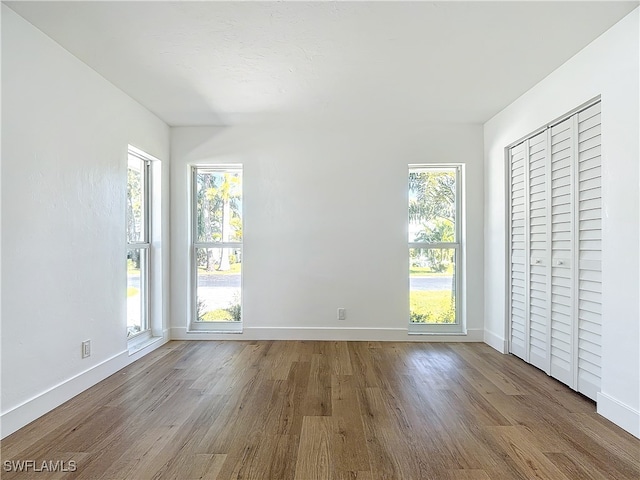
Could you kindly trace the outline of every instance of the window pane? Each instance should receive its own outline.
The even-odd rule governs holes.
[[[456,242],[456,205],[455,201],[456,193],[456,168],[438,168],[427,171],[423,169],[410,170],[409,175],[409,242],[425,242],[429,243],[442,242]]]
[[[419,248],[410,248],[409,252],[410,268],[410,323],[451,324],[457,323],[456,314],[456,307],[455,249]]]
[[[242,179],[241,172],[237,171],[220,172],[197,169],[196,174],[195,196],[197,217],[196,222],[196,237],[198,242],[242,242]]]
[[[137,157],[129,154],[128,166],[127,187],[127,239],[129,243],[146,241],[145,222],[146,197],[145,186],[145,162]]]
[[[129,337],[147,329],[147,285],[145,280],[148,274],[148,257],[146,248],[128,249],[127,258],[127,336]]]
[[[241,321],[241,280],[242,250],[238,248],[196,248],[197,281],[196,304],[196,320],[201,322],[232,321]]]

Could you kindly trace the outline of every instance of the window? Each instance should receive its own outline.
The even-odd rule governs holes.
[[[421,333],[459,333],[463,332],[459,311],[461,250],[460,245],[460,166],[409,166],[409,220],[408,224],[409,242],[409,272],[410,332]]]
[[[193,330],[222,330],[239,331],[241,327],[242,310],[241,306],[242,264],[242,239],[243,235],[242,212],[242,169],[238,166],[209,166],[205,167],[194,167],[192,171],[192,275],[192,303],[191,326]]]
[[[128,156],[126,218],[127,224],[127,287],[126,291],[127,305],[127,338],[129,338],[150,330],[149,317],[150,255],[150,241],[151,227],[150,204],[150,161],[141,153],[130,147]]]

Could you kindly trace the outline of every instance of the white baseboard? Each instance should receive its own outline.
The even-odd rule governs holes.
[[[483,341],[485,343],[501,353],[504,354],[508,353],[509,350],[508,345],[508,341],[502,337],[490,331],[484,330]]]
[[[1,414],[1,437],[3,438],[19,429],[87,389],[121,369],[129,363],[129,356],[127,351],[125,350],[78,374],[58,384]]]
[[[123,351],[62,382],[10,409],[0,415],[0,438],[4,438],[14,432],[103,380],[141,357],[158,348],[169,340],[168,330],[165,330],[163,337],[158,337],[132,354],[127,350]]]
[[[640,438],[640,412],[631,407],[604,393],[601,392],[597,394],[597,412],[604,417],[638,438]]]
[[[407,329],[379,328],[342,328],[300,327],[296,328],[286,327],[245,327],[242,333],[218,333],[199,331],[189,331],[184,327],[172,327],[171,332],[171,340],[292,340],[359,341],[386,341],[419,342],[483,342],[483,330],[479,329],[468,330],[466,335],[409,334]]]

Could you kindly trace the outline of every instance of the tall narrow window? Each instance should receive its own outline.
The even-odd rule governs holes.
[[[460,217],[460,166],[409,166],[409,273],[410,331],[421,332],[458,333],[462,331],[459,312],[461,250],[459,221]]]
[[[192,173],[192,216],[192,283],[195,287],[192,297],[192,329],[239,330],[241,326],[242,242],[243,235],[242,212],[242,169],[238,166],[210,166],[206,167],[194,167]]]
[[[150,237],[151,229],[150,202],[150,161],[130,148],[128,156],[126,217],[127,223],[127,336],[131,338],[150,329],[149,316]]]

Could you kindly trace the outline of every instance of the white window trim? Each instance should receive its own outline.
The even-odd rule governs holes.
[[[187,333],[242,333],[244,322],[242,318],[239,322],[220,321],[216,322],[201,322],[196,320],[197,288],[196,248],[243,248],[243,242],[198,242],[196,230],[197,226],[197,202],[195,197],[197,192],[196,171],[223,172],[227,173],[235,171],[243,173],[243,164],[213,164],[202,165],[189,165],[190,174],[189,179],[190,216],[189,221],[189,278],[187,288],[188,307],[187,316],[188,321]],[[240,297],[241,311],[244,312],[244,296],[242,292]],[[240,275],[240,289],[243,293],[244,275]],[[244,249],[241,255],[244,259]]]
[[[127,250],[139,249],[145,251],[144,260],[144,268],[145,276],[141,275],[141,290],[143,293],[141,317],[141,331],[126,337],[130,341],[146,335],[150,335],[151,327],[150,315],[151,305],[150,297],[151,255],[151,183],[150,179],[151,175],[151,161],[144,152],[129,146],[128,151],[128,157],[133,156],[139,159],[143,162],[142,180],[143,184],[144,200],[144,208],[142,221],[144,225],[143,230],[143,238],[139,241],[133,242],[127,241]]]
[[[409,164],[408,173],[421,170],[456,169],[456,198],[455,213],[456,217],[455,234],[455,242],[408,242],[408,249],[415,248],[447,248],[455,250],[455,286],[456,290],[455,303],[456,324],[421,324],[408,322],[408,334],[413,335],[467,335],[466,320],[463,310],[465,292],[463,290],[464,265],[466,264],[464,256],[464,245],[463,241],[464,235],[463,188],[463,171],[464,165],[460,164]],[[408,288],[410,291],[410,278],[408,278]]]
[[[157,158],[132,145],[128,145],[127,157],[132,154],[145,162],[145,173],[147,207],[145,213],[145,220],[146,234],[144,242],[127,243],[126,248],[138,248],[142,244],[147,251],[147,275],[145,280],[146,292],[145,306],[146,310],[146,329],[127,337],[127,347],[130,355],[134,354],[144,348],[164,338],[162,312],[161,307],[153,308],[162,302],[158,301],[162,296],[162,279],[156,274],[162,271],[161,258],[156,253],[156,244],[160,242],[161,228],[161,201],[160,197],[161,189],[161,161]]]

